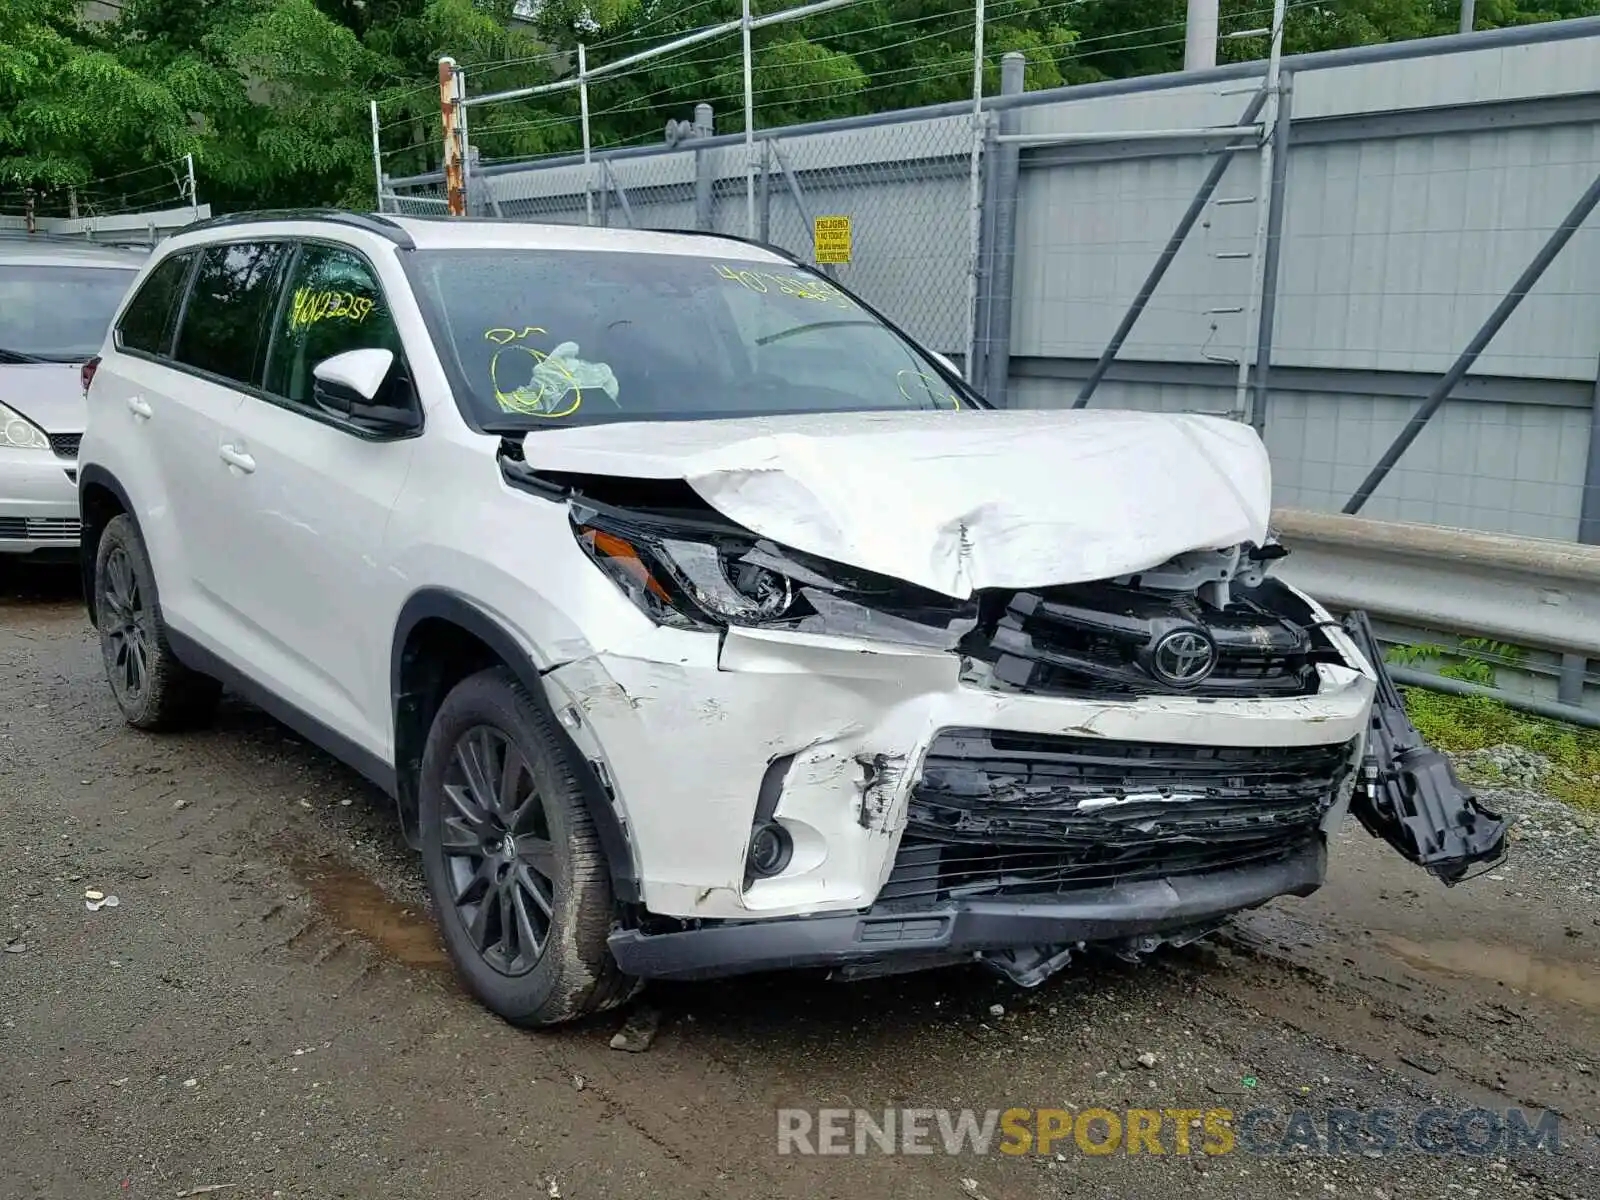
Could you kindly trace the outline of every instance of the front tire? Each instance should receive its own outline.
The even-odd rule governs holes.
[[[424,870],[448,952],[470,989],[490,1009],[513,1024],[532,1027],[554,1025],[611,1008],[629,998],[635,983],[619,971],[606,945],[615,906],[607,866],[569,754],[549,716],[506,668],[493,668],[464,679],[447,695],[430,728],[421,766],[418,799]]]
[[[127,723],[144,730],[174,730],[204,724],[213,714],[222,688],[218,682],[185,666],[171,649],[157,594],[153,570],[136,524],[127,514],[119,514],[107,524],[95,549],[95,612],[108,682]]]

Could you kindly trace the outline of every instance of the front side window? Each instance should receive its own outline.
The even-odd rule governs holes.
[[[181,363],[245,384],[259,385],[268,341],[268,326],[277,295],[276,280],[289,247],[285,243],[265,242],[214,246],[204,250],[185,307],[173,356]]]
[[[418,251],[408,257],[417,291],[456,393],[480,427],[498,431],[615,421],[752,416],[783,413],[964,408],[976,405],[925,353],[818,274],[796,266],[671,254],[497,249]]]
[[[82,362],[100,351],[114,314],[138,271],[132,268],[67,265],[13,265],[0,263],[0,359],[16,361]]]
[[[125,348],[163,355],[170,347],[173,323],[193,259],[193,254],[179,253],[160,263],[146,279],[124,312],[118,328],[120,345]]]
[[[356,349],[389,349],[399,358],[402,347],[392,315],[369,264],[351,249],[309,243],[303,246],[289,278],[286,297],[279,312],[265,389],[300,405],[312,404],[315,366],[327,358]]]

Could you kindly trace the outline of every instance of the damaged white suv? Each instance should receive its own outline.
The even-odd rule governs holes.
[[[1349,812],[1449,883],[1502,852],[1504,829],[1414,737],[1359,619],[1345,627],[1267,572],[1282,550],[1269,535],[1269,462],[1252,430],[1220,419],[1127,412],[997,412],[868,305],[783,253],[716,236],[312,213],[266,213],[212,220],[169,239],[144,270],[94,365],[80,463],[87,594],[115,697],[134,726],[166,729],[205,718],[226,683],[393,793],[407,836],[419,847],[447,946],[470,987],[495,1011],[520,1024],[549,1024],[619,1003],[643,980],[822,966],[848,977],[975,960],[1032,985],[1088,944],[1132,953],[1200,936],[1234,912],[1320,886],[1329,835]]]

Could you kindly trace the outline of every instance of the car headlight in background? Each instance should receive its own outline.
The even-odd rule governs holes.
[[[681,628],[718,629],[733,626],[781,625],[805,631],[950,647],[976,623],[976,603],[955,600],[915,586],[792,551],[743,531],[716,528],[704,522],[656,520],[574,504],[572,523],[579,545],[641,610],[659,624]]]
[[[8,406],[0,403],[0,448],[50,450],[50,442],[43,430]]]

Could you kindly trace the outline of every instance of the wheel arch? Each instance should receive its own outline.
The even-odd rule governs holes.
[[[127,515],[142,536],[133,507],[123,486],[106,468],[91,464],[80,468],[78,483],[80,516],[79,570],[85,604],[92,624],[97,623],[94,592],[96,558],[100,539],[106,526],[118,515]]]
[[[502,623],[465,598],[441,588],[427,588],[414,593],[403,606],[396,622],[391,653],[391,704],[397,808],[405,837],[414,846],[419,844],[417,791],[423,748],[435,714],[451,686],[479,670],[501,665],[509,669],[533,698],[545,710],[569,754],[606,860],[614,894],[622,903],[636,903],[641,892],[623,823],[594,769],[552,713],[539,670],[513,634]]]

